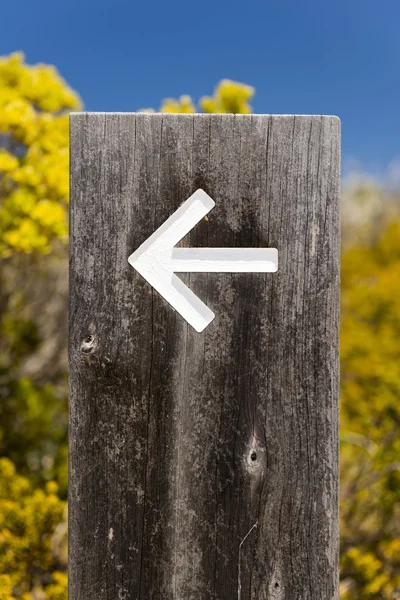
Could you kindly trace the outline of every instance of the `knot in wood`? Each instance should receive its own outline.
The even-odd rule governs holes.
[[[273,580],[270,586],[270,594],[275,597],[280,599],[282,591],[282,586],[279,580]]]
[[[271,577],[270,582],[268,587],[269,591],[269,596],[277,600],[283,600],[285,596],[284,591],[284,587],[282,579],[282,573],[280,567],[280,565],[276,565]]]
[[[265,467],[265,448],[260,445],[254,438],[248,448],[245,458],[245,462],[247,471],[251,474],[257,474],[263,472]]]
[[[92,334],[88,334],[83,340],[80,347],[81,352],[85,355],[88,355],[93,354],[96,349],[97,345],[97,341],[95,336]]]

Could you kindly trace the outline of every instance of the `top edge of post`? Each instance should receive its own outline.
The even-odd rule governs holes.
[[[235,118],[246,119],[254,117],[261,117],[282,118],[293,119],[294,117],[302,119],[301,118],[331,119],[340,122],[340,118],[336,115],[312,114],[282,114],[260,113],[243,114],[233,113],[170,113],[166,112],[126,111],[81,111],[68,113],[70,117],[95,116],[106,116],[110,115],[115,116],[134,116],[138,115],[153,116],[173,116],[178,118],[187,119],[195,116],[199,118],[218,117],[228,118],[234,116]]]

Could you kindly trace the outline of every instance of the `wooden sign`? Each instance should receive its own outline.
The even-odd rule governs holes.
[[[69,587],[72,600],[338,600],[338,372],[339,284],[339,125],[337,117],[304,116],[125,114],[79,113],[71,116],[70,406]]]

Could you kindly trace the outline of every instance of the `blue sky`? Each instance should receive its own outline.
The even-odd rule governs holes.
[[[400,0],[270,0],[247,2],[209,0],[193,3],[187,1],[83,0],[57,1],[51,0],[3,2],[1,13],[0,55],[23,49],[29,63],[44,62],[55,64],[69,84],[79,92],[87,110],[130,111],[146,107],[158,107],[162,98],[190,94],[195,99],[210,93],[221,78],[228,78],[255,85],[254,111],[260,113],[337,114],[342,120],[344,170],[356,161],[367,171],[383,174],[392,161],[400,160],[400,41]]]

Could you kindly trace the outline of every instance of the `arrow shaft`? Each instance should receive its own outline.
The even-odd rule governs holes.
[[[233,273],[246,272],[276,272],[278,264],[278,251],[274,248],[173,248],[169,264],[169,268],[175,272],[229,272]]]

